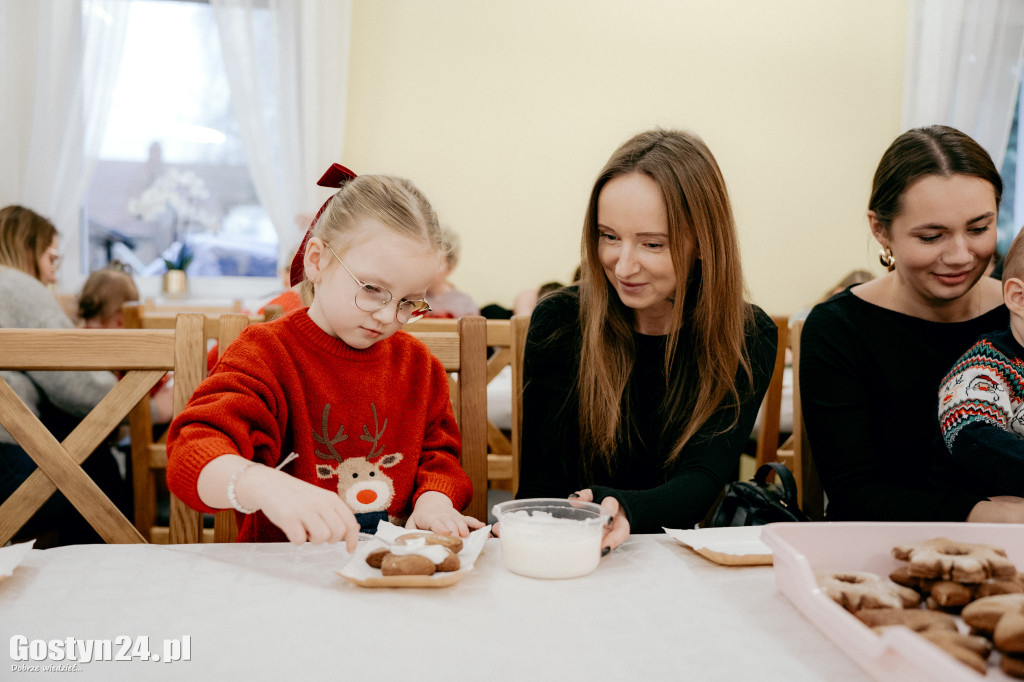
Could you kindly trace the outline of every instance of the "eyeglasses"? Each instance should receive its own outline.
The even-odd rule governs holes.
[[[44,253],[49,259],[51,265],[54,269],[58,268],[63,259],[63,255],[54,249],[50,248],[52,249],[47,249]]]
[[[380,285],[362,282],[350,271],[341,259],[325,241],[325,245],[348,273],[359,286],[354,299],[357,307],[366,312],[375,312],[384,308],[394,299],[390,291]],[[404,298],[398,301],[396,316],[397,321],[402,324],[410,324],[418,321],[432,310],[425,299],[409,300]]]

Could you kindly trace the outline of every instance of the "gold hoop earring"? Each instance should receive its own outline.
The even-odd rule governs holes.
[[[891,270],[895,264],[895,258],[891,251],[887,248],[882,248],[879,252],[879,261],[882,266]]]

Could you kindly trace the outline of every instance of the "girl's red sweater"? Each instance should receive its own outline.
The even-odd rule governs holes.
[[[460,465],[461,442],[449,396],[447,376],[442,365],[421,342],[402,331],[361,351],[320,330],[303,307],[272,322],[249,326],[227,350],[169,430],[167,479],[170,490],[195,510],[215,512],[198,498],[197,481],[202,467],[218,456],[232,453],[274,468],[291,451],[300,455],[282,470],[307,482],[338,492],[355,512],[385,512],[395,521],[408,516],[418,496],[427,490],[447,494],[457,510],[466,508],[472,495],[472,484]],[[286,536],[261,513],[238,516],[240,541],[286,541]]]

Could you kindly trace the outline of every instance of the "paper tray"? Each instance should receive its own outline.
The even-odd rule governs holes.
[[[358,548],[346,565],[340,570],[335,570],[336,574],[362,587],[420,587],[433,588],[453,585],[461,580],[474,566],[476,560],[482,551],[491,527],[487,526],[471,532],[468,538],[464,539],[463,550],[458,554],[462,565],[458,571],[443,573],[437,573],[427,576],[382,576],[379,570],[369,567],[365,560],[371,550],[385,546],[399,536],[413,531],[382,521],[378,523],[378,529],[374,539],[367,541],[361,541]]]
[[[891,556],[893,546],[941,537],[967,542],[991,544],[1005,549],[1010,560],[1024,570],[1024,526],[1007,524],[927,523],[837,523],[778,523],[765,526],[761,539],[772,549],[777,586],[809,620],[876,679],[890,681],[942,680],[946,682],[1011,679],[990,662],[987,676],[982,676],[904,627],[888,628],[880,637],[833,601],[818,588],[814,575],[816,569],[868,571],[885,577],[903,563]]]
[[[681,544],[710,560],[721,565],[732,566],[772,565],[772,556],[769,549],[761,540],[761,532],[764,526],[747,526],[741,527],[706,528],[696,529],[678,529],[662,528],[667,534]]]

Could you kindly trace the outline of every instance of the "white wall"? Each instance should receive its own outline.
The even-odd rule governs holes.
[[[345,149],[338,160],[360,173],[385,172],[410,176],[432,200],[443,221],[462,235],[464,253],[452,280],[482,303],[510,304],[517,291],[552,279],[567,280],[577,263],[584,206],[594,177],[613,150],[634,133],[653,126],[687,128],[701,135],[718,158],[730,190],[740,230],[745,273],[752,299],[772,313],[788,313],[809,305],[850,269],[865,267],[881,272],[864,217],[874,166],[899,129],[907,0],[519,0],[510,3],[473,0],[354,0]]]

